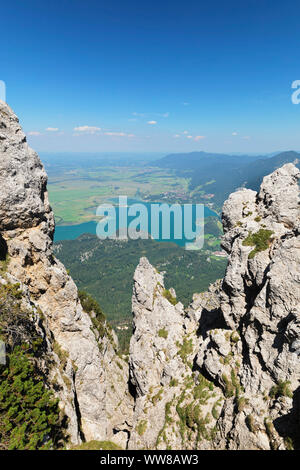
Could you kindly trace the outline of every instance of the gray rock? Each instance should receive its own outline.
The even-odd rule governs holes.
[[[115,342],[107,337],[98,338],[88,314],[84,312],[79,300],[76,286],[63,265],[53,257],[52,246],[54,226],[54,218],[48,201],[46,173],[40,160],[36,153],[28,147],[25,136],[14,113],[6,104],[0,102],[0,235],[7,245],[8,254],[10,258],[6,275],[12,275],[26,289],[31,300],[42,312],[49,341],[50,353],[55,356],[57,365],[51,373],[59,377],[60,387],[58,394],[61,406],[68,417],[68,430],[72,444],[80,443],[80,431],[84,434],[85,440],[112,440],[118,435],[113,429],[120,427],[124,430],[126,421],[130,424],[132,409],[132,400],[128,390],[128,366],[123,359],[117,357]],[[60,358],[55,349],[66,358],[63,368],[59,364]],[[119,393],[111,393],[111,389],[114,384]],[[118,404],[121,395],[123,406]],[[125,439],[115,438],[119,443]],[[118,409],[113,415],[112,408]]]
[[[54,224],[46,189],[47,177],[37,154],[30,149],[16,117],[7,105],[0,103],[0,241],[8,246],[9,262],[5,276],[0,276],[1,285],[9,281],[20,282],[25,302],[35,306],[34,322],[37,329],[43,320],[42,334],[46,335],[48,352],[54,365],[49,374],[58,381],[60,404],[69,418],[69,431],[72,443],[80,442],[80,428],[87,440],[111,440],[128,449],[285,449],[297,434],[299,426],[300,334],[300,253],[299,170],[292,164],[285,165],[264,178],[259,193],[244,188],[232,194],[224,204],[222,217],[224,229],[223,246],[228,254],[228,265],[224,279],[212,284],[207,292],[194,295],[192,304],[186,309],[176,299],[176,291],[165,289],[163,276],[143,257],[135,271],[132,302],[134,332],[131,339],[129,365],[119,356],[116,335],[105,326],[107,332],[102,339],[79,302],[76,286],[61,263],[53,257],[52,244]],[[66,358],[62,368],[60,354]]]
[[[243,189],[231,195],[224,205],[222,214],[224,229],[223,245],[229,256],[225,278],[211,287],[208,292],[194,295],[193,302],[186,311],[170,304],[164,297],[163,279],[145,259],[141,259],[134,278],[133,304],[134,328],[130,352],[130,377],[136,391],[133,429],[129,443],[130,448],[251,449],[285,449],[285,436],[295,437],[299,423],[299,403],[298,392],[300,373],[299,353],[300,349],[300,250],[298,169],[289,163],[265,178],[259,193]],[[192,341],[187,360],[181,361],[178,345]],[[253,237],[265,236],[265,242],[259,245],[244,243]],[[159,327],[169,332],[168,337],[163,341],[158,338]],[[177,378],[171,385],[170,377]],[[153,400],[158,393],[159,401]]]

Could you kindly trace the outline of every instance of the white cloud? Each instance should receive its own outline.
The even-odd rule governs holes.
[[[187,136],[188,139],[192,139],[194,137],[191,135],[187,135]]]
[[[125,136],[125,133],[121,132],[105,132],[104,134],[108,136]]]
[[[183,131],[183,134],[188,134],[188,131]]]
[[[51,132],[56,132],[60,130],[57,128],[51,127],[49,127],[45,129],[46,131]]]
[[[232,136],[237,136],[239,134],[236,132],[232,132]]]
[[[127,137],[131,138],[136,136],[135,135],[131,133],[129,134],[123,132],[107,131],[103,133],[105,134],[104,135],[112,137]]]
[[[197,141],[198,141],[205,138],[205,136],[197,135],[199,136],[195,136],[194,140]]]
[[[157,123],[157,121],[153,121],[155,120],[151,121],[148,121],[148,124],[151,125],[156,125]]]
[[[88,126],[87,125],[83,126],[75,127],[73,130],[76,132],[82,133],[95,134],[97,132],[101,131],[101,128],[93,126]]]
[[[128,135],[123,132],[113,132],[109,131],[104,133],[104,134],[108,136],[115,136],[122,137]]]
[[[180,135],[178,134],[176,134],[172,137],[176,138],[180,138]]]
[[[36,131],[32,131],[28,132],[28,135],[31,136],[38,136],[42,135],[40,132]]]

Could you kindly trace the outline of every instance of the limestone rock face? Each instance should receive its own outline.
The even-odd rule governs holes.
[[[49,339],[50,353],[56,354],[58,366],[51,373],[59,378],[60,387],[58,393],[61,406],[68,417],[68,427],[71,443],[77,444],[83,436],[87,440],[102,440],[113,439],[114,431],[113,426],[122,428],[125,421],[129,421],[131,399],[127,387],[128,375],[126,363],[116,355],[117,345],[114,336],[98,338],[90,317],[83,310],[79,300],[76,286],[63,265],[52,254],[52,244],[54,225],[54,217],[49,205],[46,185],[47,176],[37,154],[29,148],[17,118],[7,105],[0,101],[0,237],[9,259],[7,274],[11,274],[27,290],[31,300],[42,312]],[[109,391],[115,379],[115,363],[117,359],[125,372],[118,375],[118,392],[126,403],[126,409],[116,414],[112,424],[109,411],[112,407],[117,408],[117,396]]]
[[[182,330],[184,315],[183,305],[177,302],[170,292],[166,293],[164,286],[163,276],[152,267],[146,258],[142,258],[135,272],[134,279],[133,312],[134,333],[130,347],[130,370],[132,383],[135,387],[137,396],[143,396],[148,393],[150,387],[156,387],[169,383],[172,378],[178,378],[183,371],[181,362],[177,360],[177,349],[176,344],[182,337]],[[168,294],[171,300],[167,299]],[[149,345],[152,346],[149,352]]]
[[[46,188],[47,176],[45,171],[37,154],[30,148],[26,142],[26,137],[22,130],[17,117],[5,103],[0,102],[0,186],[1,190],[0,197],[0,230],[14,229],[20,227],[25,228],[39,225],[43,221],[47,221],[52,231],[54,227],[53,215],[50,209]]]
[[[135,391],[134,425],[129,444],[130,448],[251,449],[284,449],[293,446],[299,448],[300,391],[300,251],[299,170],[292,164],[287,164],[264,178],[259,193],[245,189],[234,192],[225,203],[222,216],[224,229],[223,246],[229,255],[225,278],[211,286],[208,292],[194,295],[193,303],[184,311],[182,304],[172,305],[172,297],[166,294],[162,277],[145,259],[141,259],[134,278],[133,303],[134,330],[130,350],[130,378]]]
[[[129,449],[144,448],[155,448],[159,443],[159,435],[164,427],[165,419],[165,407],[179,390],[190,375],[191,371],[188,365],[188,359],[197,347],[197,340],[194,344],[189,342],[185,325],[185,314],[182,303],[176,301],[176,294],[174,290],[167,291],[164,286],[163,276],[155,270],[146,258],[142,257],[134,275],[134,281],[132,305],[133,315],[133,334],[130,345],[130,380],[136,397],[133,421],[133,429],[131,433],[129,444]],[[173,436],[172,441],[172,448],[180,447],[179,441]],[[181,356],[178,354],[183,344],[189,345]]]
[[[285,165],[264,178],[259,193],[244,188],[232,194],[224,204],[222,217],[224,229],[223,246],[229,256],[225,277],[211,285],[207,292],[194,294],[192,305],[185,309],[177,300],[175,290],[165,288],[163,276],[143,257],[135,271],[132,301],[133,331],[130,346],[129,365],[119,353],[116,336],[108,325],[104,326],[105,333],[98,331],[92,317],[84,311],[79,300],[76,286],[64,267],[53,255],[52,245],[54,221],[47,194],[47,177],[37,154],[30,149],[16,117],[7,105],[0,102],[0,260],[6,256],[6,273],[0,272],[0,283],[19,282],[24,296],[24,301],[32,311],[32,322],[47,344],[49,383],[55,382],[54,390],[68,419],[68,430],[72,444],[85,440],[112,440],[124,448],[138,449],[279,449],[300,448],[299,428],[300,423],[300,239],[299,170],[292,164]]]

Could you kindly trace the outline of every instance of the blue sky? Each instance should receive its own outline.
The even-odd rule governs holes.
[[[154,0],[150,2],[129,0],[105,1],[54,0],[50,2],[13,0],[1,6],[1,56],[0,79],[5,81],[7,89],[7,102],[17,113],[28,136],[29,143],[36,149],[42,151],[103,151],[164,152],[204,150],[222,152],[269,152],[288,149],[300,149],[300,106],[291,103],[292,82],[300,78],[299,55],[300,47],[300,4],[291,0],[185,1]]]

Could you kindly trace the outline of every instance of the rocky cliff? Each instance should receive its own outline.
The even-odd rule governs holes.
[[[29,148],[17,118],[6,104],[0,102],[0,301],[3,288],[9,298],[15,293],[29,315],[19,323],[23,342],[27,331],[31,330],[42,339],[43,350],[37,359],[45,377],[45,381],[59,399],[61,411],[65,415],[69,445],[91,440],[111,440],[123,448],[138,449],[287,449],[300,447],[299,425],[300,401],[299,383],[300,365],[300,256],[299,171],[293,164],[286,164],[264,179],[259,192],[243,189],[232,194],[224,205],[222,217],[224,229],[223,246],[229,256],[225,278],[210,286],[207,292],[194,295],[192,304],[186,309],[176,298],[176,291],[165,289],[163,276],[145,258],[141,259],[135,273],[132,299],[133,333],[130,346],[129,365],[119,353],[116,336],[106,323],[100,320],[96,312],[80,303],[76,286],[63,265],[54,257],[52,249],[54,221],[47,194],[47,177],[37,154]],[[17,316],[9,319],[7,329],[16,341]]]
[[[264,179],[259,192],[243,189],[232,194],[224,205],[222,217],[224,229],[223,247],[230,254],[225,278],[211,286],[208,292],[194,295],[193,303],[186,311],[176,300],[176,294],[165,290],[162,277],[145,258],[141,260],[134,277],[133,304],[134,330],[130,350],[130,379],[135,391],[134,427],[129,443],[130,448],[194,449],[285,449],[299,446],[300,390],[299,386],[300,362],[300,252],[299,171],[293,164],[287,164]]]
[[[118,346],[115,334],[105,325],[101,337],[90,316],[83,309],[79,300],[76,286],[63,265],[53,256],[52,249],[54,226],[54,218],[48,201],[47,184],[47,177],[38,155],[29,147],[18,120],[10,108],[0,101],[0,234],[1,258],[6,260],[6,268],[0,280],[4,284],[18,282],[31,303],[33,311],[32,323],[39,326],[40,333],[46,340],[47,358],[55,363],[46,370],[54,390],[60,401],[60,406],[67,418],[67,431],[72,444],[80,443],[81,439],[88,440],[100,440],[113,439],[123,446],[127,439],[127,422],[130,418],[131,404],[131,397],[127,389],[128,376],[126,364],[117,354]]]

